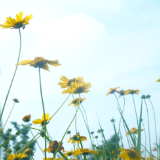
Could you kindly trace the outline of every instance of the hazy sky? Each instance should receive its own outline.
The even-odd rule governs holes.
[[[117,107],[117,103],[114,95],[105,96],[109,89],[119,86],[122,89],[137,89],[141,90],[140,94],[135,96],[135,101],[139,117],[141,94],[150,94],[156,113],[157,123],[160,119],[158,116],[160,99],[159,83],[154,82],[160,77],[159,70],[159,62],[160,56],[159,52],[160,30],[160,24],[159,20],[160,14],[160,2],[157,0],[152,1],[146,0],[136,0],[132,1],[124,0],[60,0],[35,1],[27,0],[13,0],[0,1],[0,24],[5,22],[6,17],[10,16],[14,18],[21,11],[23,11],[24,16],[33,14],[33,18],[30,20],[30,24],[26,26],[24,30],[21,28],[22,38],[22,50],[20,60],[34,59],[37,56],[41,56],[49,60],[58,60],[62,65],[58,67],[50,66],[50,72],[41,70],[43,94],[46,112],[52,115],[64,101],[68,95],[62,95],[62,89],[57,84],[60,80],[61,75],[70,78],[83,77],[85,82],[91,82],[92,86],[88,94],[82,94],[81,97],[87,97],[83,104],[87,112],[90,130],[96,132],[99,128],[98,122],[96,114],[98,115],[107,140],[114,132],[111,121],[111,117],[115,118],[117,128],[120,117]],[[31,114],[33,120],[40,118],[43,113],[40,96],[38,73],[38,69],[27,66],[19,66],[17,72],[6,106],[3,117],[3,123],[7,118],[10,110],[13,104],[12,98],[18,98],[21,102],[16,105],[12,113],[6,128],[11,127],[10,121],[18,121],[21,125],[23,116]],[[2,108],[15,67],[18,55],[19,47],[19,34],[17,29],[4,29],[0,28],[0,52],[1,56],[0,61],[1,74],[0,79],[0,99]],[[50,134],[54,140],[60,141],[75,112],[75,108],[67,105],[71,102],[72,98],[71,96],[62,108],[47,126]],[[124,116],[128,124],[129,128],[136,127],[136,119],[133,106],[132,95],[125,96],[126,102]],[[81,135],[88,137],[88,141],[83,144],[85,148],[90,147],[90,141],[80,112],[78,112],[78,116],[77,125]],[[149,103],[148,103],[150,118],[150,126],[152,147],[154,147],[155,140],[153,112]],[[66,150],[70,150],[73,146],[67,142],[69,137],[67,134],[62,143]],[[145,106],[143,108],[143,120],[147,131],[147,116]],[[42,159],[42,155],[37,147],[35,155],[35,159]],[[124,129],[122,127],[122,133],[126,148],[128,147],[126,140]],[[74,122],[70,128],[72,135],[75,134]],[[39,142],[44,149],[44,142],[41,138]],[[120,103],[123,107],[123,99],[119,98]],[[144,143],[144,131],[142,137]],[[160,129],[157,127],[159,136]]]

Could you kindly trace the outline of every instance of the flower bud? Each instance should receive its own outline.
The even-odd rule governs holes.
[[[9,148],[6,152],[9,154],[11,154],[12,150],[10,149]]]
[[[20,101],[18,99],[14,98],[15,99],[11,99],[16,103],[19,103]]]

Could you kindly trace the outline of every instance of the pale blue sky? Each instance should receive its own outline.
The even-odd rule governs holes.
[[[47,59],[52,60],[58,59],[62,65],[59,67],[54,67],[50,66],[50,73],[44,70],[41,72],[42,77],[43,93],[46,110],[51,116],[63,102],[68,95],[61,95],[62,89],[57,85],[61,76],[65,76],[69,78],[74,78],[79,76],[83,76],[85,82],[91,82],[92,88],[88,94],[82,94],[81,97],[87,97],[83,104],[87,112],[91,131],[97,131],[99,128],[96,113],[98,114],[107,140],[114,132],[110,119],[114,116],[117,126],[120,116],[116,108],[117,104],[114,95],[105,96],[109,89],[119,86],[122,89],[137,89],[141,90],[140,94],[135,96],[135,98],[138,114],[140,107],[140,98],[142,94],[150,94],[156,111],[157,123],[160,119],[158,118],[160,99],[159,84],[154,81],[160,77],[159,72],[159,58],[160,24],[159,20],[160,14],[160,5],[159,1],[150,1],[104,0],[96,1],[86,0],[76,1],[71,0],[65,1],[64,0],[33,1],[7,0],[0,3],[0,24],[4,23],[5,19],[9,16],[14,17],[19,11],[23,11],[24,16],[33,14],[33,18],[22,32],[22,50],[20,60],[32,59],[36,56],[42,56]],[[38,69],[27,66],[19,66],[17,72],[7,103],[4,114],[3,119],[5,121],[13,104],[12,98],[17,98],[21,101],[15,107],[9,121],[16,121],[23,123],[21,119],[24,115],[31,114],[33,120],[41,117],[43,113],[40,99],[38,75]],[[0,86],[1,91],[0,95],[1,107],[3,105],[5,98],[14,70],[17,59],[19,47],[19,39],[18,30],[4,29],[0,28],[0,51],[1,55],[0,62],[1,69]],[[70,122],[75,111],[74,107],[68,105],[72,99],[71,96],[63,107],[48,125],[48,129],[54,140],[60,141],[63,134]],[[131,94],[126,97],[126,108],[124,114],[130,128],[136,126],[136,122]],[[78,128],[82,135],[88,136],[81,114],[79,112],[77,122]],[[149,106],[150,116],[151,138],[152,144],[155,143],[153,116],[151,106]],[[68,137],[67,135],[64,140],[64,146],[67,150],[71,149],[72,145],[67,143]],[[147,122],[146,111],[144,107],[143,119],[147,130]],[[35,155],[35,159],[42,158],[37,148]],[[84,143],[84,147],[90,147],[90,142],[88,137],[88,141]],[[70,129],[75,135],[74,122]],[[125,133],[122,128],[123,139],[126,143]],[[121,107],[124,99],[120,99]],[[39,144],[43,145],[44,143],[41,139]],[[11,126],[8,122],[6,129]],[[158,135],[160,130],[158,129]]]

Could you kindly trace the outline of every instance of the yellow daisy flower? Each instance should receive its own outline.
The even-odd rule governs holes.
[[[78,156],[80,154],[84,155],[93,154],[98,154],[98,151],[97,150],[93,151],[91,148],[90,150],[86,148],[80,149],[77,148],[77,151],[75,151],[74,156]]]
[[[138,90],[133,90],[127,89],[129,90],[126,90],[125,94],[139,94],[140,90],[136,89]]]
[[[20,159],[20,158],[23,158],[26,157],[27,155],[23,153],[23,154],[20,153],[20,154],[16,155],[15,154],[9,154],[8,158],[7,158],[7,160],[13,160],[16,157],[16,159]],[[16,156],[17,156],[17,157]]]
[[[44,116],[43,114],[42,119],[37,119],[33,121],[31,122],[35,124],[40,124],[44,125]],[[46,115],[45,113],[46,125],[48,120],[49,121],[52,117],[49,117],[49,113],[48,113]]]
[[[76,98],[72,100],[71,103],[68,104],[69,107],[72,103],[75,107],[79,105],[79,100],[81,104],[86,98],[80,98],[80,101],[79,98]]]
[[[155,147],[151,150],[153,151],[157,151],[157,148]]]
[[[74,142],[80,143],[80,138],[82,142],[83,141],[86,141],[88,139],[84,136],[79,136],[78,132],[75,136],[74,134],[70,139],[69,137],[68,143],[71,142],[72,143],[76,143]]]
[[[156,82],[160,82],[160,77],[157,81],[156,79]]]
[[[63,76],[61,76],[60,80],[63,82],[60,82],[57,84],[61,86],[61,88],[65,88],[70,87],[71,83],[71,82],[75,82],[79,85],[80,85],[84,83],[83,81],[83,77],[74,78],[72,79],[68,79],[67,77]]]
[[[127,91],[121,90],[120,91],[116,91],[118,94],[119,92],[119,97],[126,95],[127,95],[129,94],[125,92]]]
[[[115,154],[115,151],[112,151],[111,154]]]
[[[115,88],[110,88],[107,94],[106,93],[106,97],[110,94],[111,94],[115,93],[118,88],[119,88],[121,87],[117,87]]]
[[[5,29],[8,28],[14,29],[18,29],[22,27],[24,28],[26,24],[27,26],[29,24],[29,20],[32,19],[33,15],[31,14],[30,16],[28,15],[23,19],[22,20],[23,14],[22,10],[20,13],[19,11],[19,16],[17,13],[16,15],[16,19],[9,17],[6,18],[6,22],[2,25],[1,23],[0,26],[1,27]]]
[[[128,149],[120,148],[118,149],[124,153],[122,153],[118,156],[121,158],[123,158],[127,160],[138,160],[143,159],[143,157],[139,155],[139,154],[136,150],[132,149]]]
[[[88,93],[90,90],[87,89],[91,88],[91,83],[89,82],[85,83],[85,82],[81,85],[79,85],[75,82],[76,83],[72,82],[71,83],[71,84],[69,88],[65,90],[62,91],[62,94],[70,93],[71,95],[71,93],[75,94],[84,93]]]
[[[65,155],[66,157],[74,155],[75,152],[77,152],[72,150],[70,151],[64,151],[66,152]]]
[[[45,69],[43,70],[48,70],[49,72],[49,66],[46,64],[49,64],[56,67],[62,65],[58,63],[60,61],[56,60],[52,61],[44,59],[43,57],[35,57],[35,59],[33,60],[24,60],[17,64],[18,65],[25,65],[29,64],[29,65],[34,67],[35,68],[39,67],[40,68]]]
[[[144,159],[147,160],[156,160],[156,157],[153,155],[150,156]]]
[[[134,133],[138,134],[138,129],[137,129],[134,127],[130,130],[131,134],[136,134]],[[126,135],[129,135],[129,132],[126,132]],[[142,132],[144,129],[141,129]]]

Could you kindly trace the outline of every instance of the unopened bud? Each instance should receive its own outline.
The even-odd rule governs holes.
[[[15,134],[17,137],[20,133],[20,131],[17,131]]]
[[[18,99],[14,98],[15,99],[11,99],[16,103],[19,103],[20,101]]]
[[[31,148],[27,148],[24,152],[24,154],[31,155],[33,155],[33,152]]]
[[[6,152],[9,154],[11,154],[12,150],[10,149],[9,148]]]

